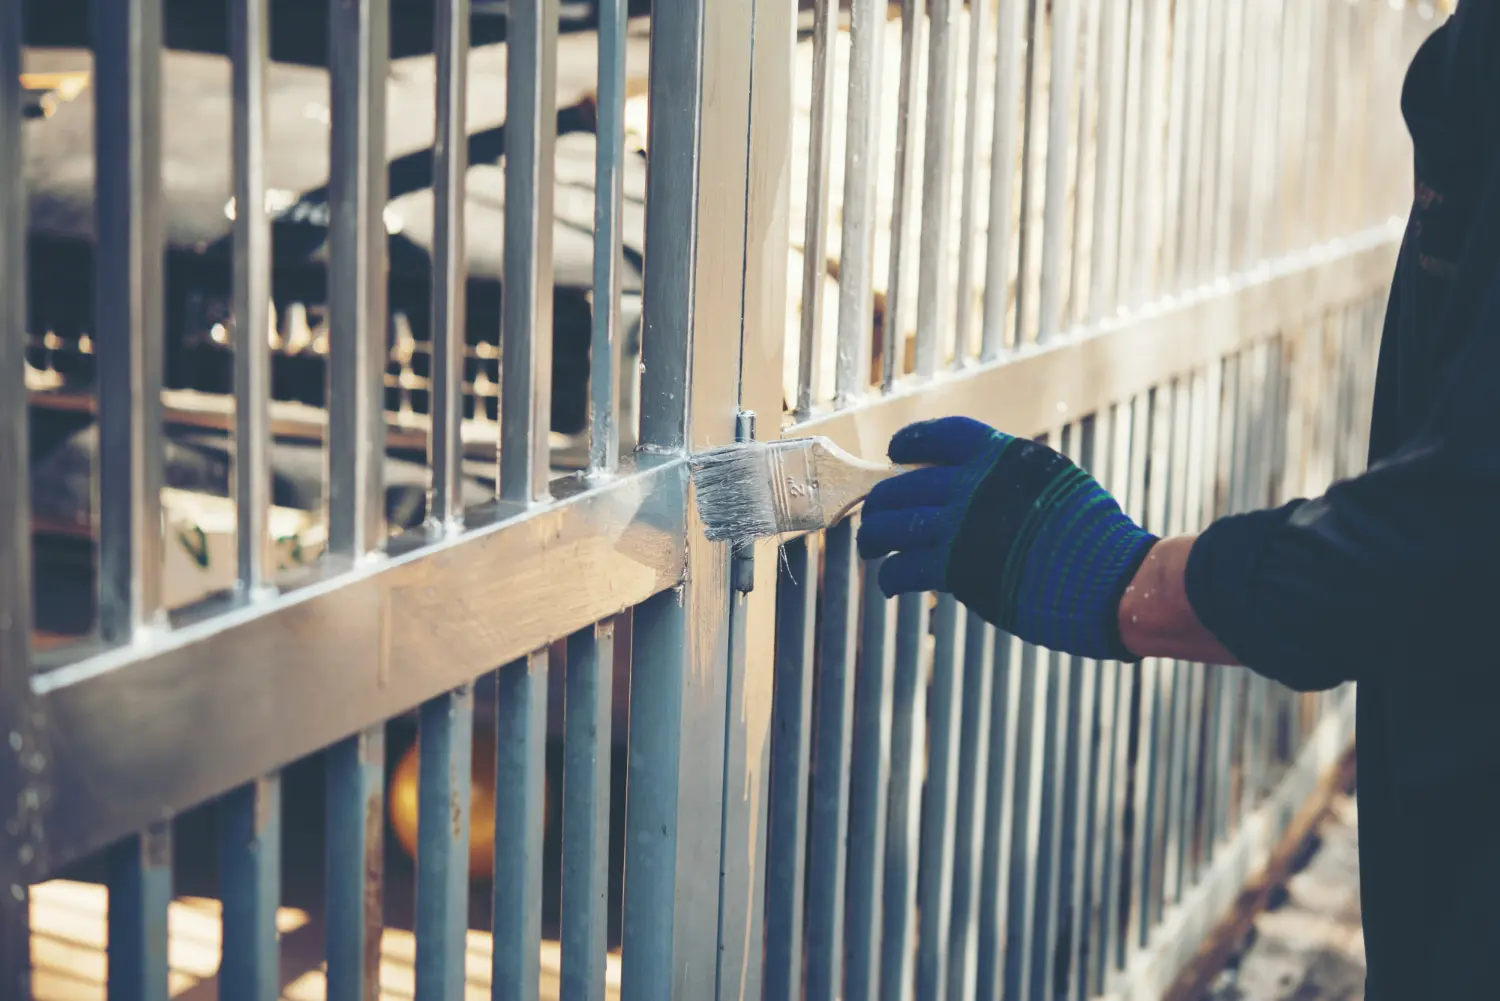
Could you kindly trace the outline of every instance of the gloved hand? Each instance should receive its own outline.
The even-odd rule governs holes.
[[[1061,652],[1101,659],[1134,660],[1119,640],[1118,609],[1121,596],[1157,539],[1124,515],[1115,499],[1075,463],[1044,445],[1010,436],[969,418],[951,417],[910,425],[893,436],[888,451],[893,463],[928,465],[879,483],[866,499],[857,541],[861,556],[870,559],[893,553],[881,566],[878,583],[886,595],[930,590],[949,592],[984,619],[1022,639]]]

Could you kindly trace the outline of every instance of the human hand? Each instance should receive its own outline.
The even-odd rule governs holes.
[[[1027,641],[1063,652],[1102,659],[1134,659],[1120,640],[1117,613],[1121,595],[1157,539],[1132,522],[1096,480],[1065,457],[1043,444],[1011,436],[969,418],[951,417],[909,425],[892,437],[888,455],[894,463],[926,466],[879,483],[865,500],[858,540],[860,555],[868,560],[890,554],[879,571],[879,586],[888,597],[907,592],[938,590],[949,592],[987,621]]]

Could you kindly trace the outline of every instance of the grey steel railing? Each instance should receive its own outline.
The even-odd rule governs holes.
[[[316,752],[327,761],[326,988],[328,998],[374,998],[381,975],[387,720],[418,712],[421,780],[415,904],[415,996],[450,999],[483,982],[497,999],[540,996],[544,894],[559,894],[562,998],[1155,998],[1183,965],[1353,734],[1349,691],[1299,696],[1237,670],[1160,660],[1122,667],[1021,645],[944,597],[880,598],[853,549],[855,525],[733,553],[702,538],[682,456],[739,438],[818,433],[872,458],[906,421],[957,411],[1047,439],[1094,471],[1153,532],[1190,532],[1219,515],[1306,494],[1360,468],[1378,322],[1410,183],[1397,105],[1402,68],[1434,12],[1375,0],[922,0],[783,3],[657,0],[651,19],[645,290],[639,360],[624,352],[620,300],[627,29],[625,0],[599,0],[590,443],[585,472],[555,472],[549,450],[558,0],[507,6],[503,308],[496,500],[467,510],[462,502],[468,0],[437,0],[429,523],[394,536],[384,522],[387,0],[331,0],[327,552],[310,571],[278,574],[268,547],[271,223],[266,206],[268,0],[232,0],[234,404],[237,587],[189,607],[167,610],[162,597],[163,375],[162,0],[95,0],[98,628],[58,650],[34,648],[25,367],[27,232],[20,3],[0,3],[0,369],[0,704],[5,736],[0,957],[6,996],[28,997],[28,888],[107,851],[109,997],[166,998],[175,815],[217,799],[222,907],[221,998],[277,998],[283,767]],[[465,969],[475,682],[494,679],[495,804],[489,971]],[[543,888],[549,675],[563,674],[560,880]],[[627,743],[623,899],[609,894],[610,746]],[[623,916],[617,988],[607,955],[613,907]]]

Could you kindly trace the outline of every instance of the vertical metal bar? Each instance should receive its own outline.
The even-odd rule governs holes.
[[[1139,886],[1140,910],[1140,943],[1143,947],[1161,913],[1166,827],[1165,806],[1171,743],[1171,706],[1173,697],[1174,667],[1168,659],[1152,658],[1143,665],[1147,688],[1143,692],[1139,770],[1145,781],[1137,785],[1137,791],[1144,794],[1143,807],[1136,816],[1143,835],[1137,842],[1142,868]],[[1174,485],[1173,457],[1182,446],[1176,437],[1177,384],[1173,381],[1152,392],[1150,466],[1146,526],[1157,535],[1170,535],[1169,512]]]
[[[904,289],[902,267],[908,230],[909,194],[915,181],[916,147],[912,137],[912,114],[921,62],[920,38],[923,20],[924,0],[901,0],[901,50],[894,157],[895,171],[892,200],[890,251],[882,336],[882,390],[890,393],[901,367],[904,336],[901,319]]]
[[[775,683],[772,710],[770,794],[767,831],[764,985],[765,1001],[799,1001],[803,982],[803,943],[812,695],[818,588],[818,540],[815,535],[790,541],[784,546],[777,587]]]
[[[387,198],[385,93],[389,45],[389,0],[330,0],[330,200],[331,204],[329,294],[330,315],[329,514],[329,553],[354,561],[381,547],[384,536],[383,454],[384,450],[383,378],[386,359],[386,242],[383,213]],[[376,726],[328,750],[327,927],[328,995],[331,1001],[372,1001],[378,991],[380,942],[383,925],[384,729]]]
[[[953,842],[953,891],[947,997],[953,1001],[972,998],[976,989],[979,918],[983,850],[989,797],[998,794],[986,769],[991,727],[995,634],[994,629],[975,613],[968,613],[964,635],[964,667],[961,728]]]
[[[608,934],[609,851],[615,624],[611,619],[575,633],[568,639],[565,685],[561,893],[561,947],[560,1001],[593,1001],[605,995]]]
[[[270,225],[265,206],[266,72],[269,55],[269,7],[263,0],[238,0],[232,5],[230,26],[234,103],[233,142],[235,185],[234,256],[235,499],[237,532],[237,582],[242,595],[252,599],[264,591],[272,571],[268,517],[271,498],[269,447],[270,352],[271,258]],[[276,918],[280,900],[281,792],[279,775],[266,776],[226,796],[219,805],[221,890],[223,897],[223,953],[220,972],[221,992],[226,1001],[269,1001],[279,994],[279,957]]]
[[[965,646],[965,613],[952,594],[939,595],[933,623],[935,638],[929,697],[929,739],[925,788],[922,801],[918,911],[922,917],[917,954],[917,997],[939,1001],[947,996],[954,871],[956,809],[964,677],[961,661]]]
[[[865,565],[859,666],[856,672],[851,738],[847,876],[844,997],[849,1001],[874,1001],[879,990],[888,784],[891,771],[891,724],[896,620],[894,605],[882,595],[877,582],[880,562],[873,561]]]
[[[1045,198],[1045,170],[1046,144],[1041,141],[1042,123],[1048,119],[1038,106],[1050,91],[1040,85],[1040,78],[1051,56],[1047,41],[1050,28],[1050,0],[1031,0],[1026,27],[1025,83],[1023,101],[1019,210],[1015,278],[1013,342],[1017,347],[1034,339],[1035,331],[1029,323],[1036,307],[1032,286],[1039,273],[1036,244],[1039,237],[1033,211],[1037,188],[1041,187]]]
[[[497,680],[493,910],[493,949],[492,996],[498,1001],[521,1001],[537,998],[540,988],[541,900],[549,655],[543,649],[500,669]]]
[[[110,1001],[154,1001],[168,997],[168,910],[173,894],[172,867],[172,827],[169,821],[153,825],[141,834],[128,837],[109,851],[108,938],[108,994]]]
[[[628,0],[600,0],[598,7],[598,60],[593,270],[593,303],[590,362],[591,421],[590,426],[590,471],[596,475],[611,475],[617,470],[620,444],[618,383],[621,360],[621,318],[624,132]]]
[[[1046,664],[1039,664],[1039,651],[1031,645],[1022,645],[1019,661],[1019,691],[1012,785],[1011,826],[1013,845],[1010,855],[1009,890],[1006,921],[1003,998],[1032,999],[1037,927],[1033,923],[1039,880],[1036,864],[1041,850],[1039,813],[1044,782],[1041,772],[1045,756],[1041,742],[1045,739],[1050,675]]]
[[[434,34],[436,81],[433,181],[433,250],[431,266],[431,312],[432,362],[431,426],[429,446],[432,477],[427,517],[434,526],[454,525],[462,519],[462,447],[463,383],[467,322],[466,299],[467,270],[464,221],[468,162],[467,89],[470,37],[470,0],[436,0]]]
[[[1168,32],[1166,0],[1143,0],[1144,7],[1138,120],[1140,165],[1136,176],[1140,209],[1136,214],[1135,249],[1130,258],[1134,269],[1133,296],[1136,304],[1151,300],[1160,288],[1159,266],[1162,225],[1162,102],[1160,94],[1165,61],[1162,56],[1163,43]]]
[[[952,147],[956,93],[956,21],[961,0],[931,0],[926,119],[924,125],[923,180],[917,305],[916,368],[920,377],[931,378],[938,370],[942,345],[938,342],[951,319],[944,300],[949,225],[951,221]]]
[[[1193,6],[1189,3],[1173,3],[1172,24],[1168,35],[1171,53],[1168,94],[1166,147],[1164,169],[1164,194],[1161,275],[1163,291],[1170,293],[1178,291],[1181,283],[1182,186],[1184,181],[1185,134],[1190,96],[1189,68],[1191,63],[1189,31],[1192,21]]]
[[[798,414],[809,414],[821,381],[819,366],[827,261],[826,236],[833,116],[831,107],[834,75],[833,40],[837,32],[835,0],[814,0],[812,95],[804,227],[800,346],[796,408]]]
[[[220,995],[226,1001],[276,1001],[280,992],[280,962],[276,919],[280,901],[281,867],[281,787],[279,775],[261,778],[225,796],[219,807],[221,892],[223,897],[222,958],[219,975]]]
[[[911,992],[916,931],[917,855],[925,736],[928,656],[925,651],[929,617],[927,595],[910,593],[897,598],[896,647],[890,737],[891,759],[884,882],[885,886],[880,995],[882,1001],[906,1001]]]
[[[383,404],[387,335],[386,287],[386,238],[383,213],[387,201],[386,144],[386,84],[389,43],[389,0],[330,0],[331,216],[329,242],[330,405],[329,422],[329,552],[353,559],[380,548],[384,537],[383,459],[385,432]]]
[[[1185,818],[1183,806],[1187,787],[1189,723],[1188,699],[1193,669],[1187,662],[1175,661],[1167,668],[1170,680],[1171,712],[1165,734],[1171,749],[1167,764],[1163,809],[1165,826],[1163,858],[1159,865],[1163,890],[1159,906],[1175,904],[1180,897],[1184,884],[1182,871]],[[1196,517],[1190,513],[1196,439],[1194,429],[1195,379],[1190,377],[1174,386],[1171,416],[1173,421],[1169,502],[1165,530],[1168,535],[1177,535],[1196,527]]]
[[[1196,284],[1202,277],[1197,226],[1200,194],[1204,181],[1204,153],[1208,122],[1205,118],[1207,103],[1207,69],[1209,57],[1206,32],[1209,15],[1207,0],[1193,0],[1187,6],[1181,43],[1185,51],[1186,71],[1182,155],[1175,241],[1178,249],[1176,283],[1178,290]]]
[[[858,619],[858,572],[854,525],[848,518],[827,531],[815,700],[808,843],[805,992],[809,1001],[832,1001],[841,996],[844,942],[845,867],[851,726]]]
[[[505,222],[502,319],[502,409],[500,461],[500,492],[503,499],[525,503],[547,499],[550,450],[553,313],[553,245],[554,159],[557,117],[556,100],[558,0],[537,0],[507,8],[507,116],[505,132]]]
[[[1239,115],[1230,113],[1224,100],[1226,79],[1225,52],[1227,44],[1227,6],[1209,3],[1204,12],[1203,40],[1206,63],[1202,161],[1197,205],[1191,206],[1194,232],[1194,265],[1199,283],[1211,282],[1217,278],[1215,256],[1217,215],[1216,210],[1221,178],[1227,173],[1232,176],[1235,165],[1226,159],[1225,137],[1232,134]]]
[[[878,166],[881,113],[880,67],[886,22],[885,0],[851,0],[848,108],[839,283],[838,336],[835,405],[844,406],[869,386],[868,352],[872,328],[873,301],[872,294],[874,243],[876,224],[876,171]],[[804,326],[807,321],[808,304],[804,290]]]
[[[471,790],[474,702],[472,685],[425,702],[419,713],[419,762],[418,843],[416,856],[415,981],[417,994],[438,1001],[460,1001],[464,998],[466,941],[468,926]]]
[[[383,727],[374,727],[334,746],[325,753],[328,779],[326,872],[327,920],[326,932],[327,988],[329,1001],[374,1001],[378,994],[380,946],[383,927],[383,869],[385,740]]]
[[[1237,265],[1244,242],[1237,238],[1235,200],[1242,199],[1253,170],[1256,148],[1250,145],[1253,135],[1249,130],[1253,125],[1266,98],[1264,85],[1249,88],[1244,100],[1250,108],[1242,107],[1240,81],[1244,50],[1254,44],[1254,12],[1260,5],[1228,4],[1224,12],[1223,46],[1220,50],[1222,80],[1219,112],[1221,119],[1218,188],[1210,224],[1212,228],[1212,264],[1216,277],[1223,275]],[[1246,29],[1246,18],[1251,18],[1250,29]]]
[[[163,374],[163,226],[161,188],[161,54],[163,26],[161,0],[126,4],[97,0],[94,5],[96,96],[96,296],[100,453],[99,465],[98,572],[100,630],[107,641],[128,642],[137,630],[156,624],[162,612],[160,497],[163,459],[160,398]]]
[[[1071,328],[1089,317],[1089,295],[1092,285],[1093,204],[1099,200],[1099,184],[1096,134],[1098,127],[1098,69],[1102,0],[1081,0],[1083,7],[1077,16],[1080,29],[1077,34],[1079,49],[1074,61],[1077,101],[1074,129],[1074,166],[1071,171],[1075,192],[1073,203],[1067,270],[1068,284],[1063,300],[1061,328]]]
[[[1011,301],[1011,270],[1017,254],[1012,237],[1014,222],[1013,198],[1017,160],[1024,142],[1016,114],[1024,93],[1027,13],[1034,0],[999,0],[997,19],[996,77],[991,142],[991,166],[988,209],[985,284],[981,341],[981,361],[994,361],[1007,347],[1007,322]]]
[[[957,246],[957,301],[956,305],[953,366],[960,367],[969,362],[975,301],[974,278],[974,248],[976,204],[981,181],[979,168],[980,88],[986,45],[986,17],[990,3],[969,4],[967,28],[969,46],[967,66],[964,142],[961,164],[962,185]]]
[[[1045,342],[1057,333],[1063,324],[1063,262],[1068,240],[1067,219],[1069,208],[1069,151],[1074,138],[1072,102],[1075,52],[1078,36],[1076,0],[1051,0],[1052,24],[1046,160],[1037,337],[1039,342]]]
[[[1021,673],[1018,668],[1020,644],[1012,635],[995,631],[994,664],[989,741],[986,766],[988,777],[984,819],[984,841],[981,861],[975,1001],[999,1001],[1003,997],[1007,971],[1014,817],[1016,804],[1017,722],[1021,708]]]
[[[1093,232],[1093,260],[1091,265],[1090,318],[1096,321],[1114,312],[1118,302],[1122,181],[1122,139],[1125,123],[1125,88],[1127,53],[1126,47],[1130,5],[1120,0],[1104,0],[1101,33],[1100,90],[1096,183],[1100,193],[1096,196]]]
[[[266,71],[269,55],[269,8],[265,0],[234,0],[231,23],[234,105],[233,129],[235,188],[234,254],[235,501],[237,518],[238,586],[248,596],[262,588],[270,576],[268,511],[271,497],[269,442],[270,354],[267,333],[270,328],[271,282],[270,222],[265,209]]]
[[[100,450],[98,536],[99,627],[106,640],[123,643],[160,621],[162,610],[160,492],[162,483],[161,398],[163,371],[163,224],[161,200],[161,55],[163,26],[161,0],[124,4],[97,1],[93,8],[96,86],[96,294]],[[116,1000],[167,996],[166,920],[171,894],[171,824],[165,821],[115,847],[110,856],[110,997]]]
[[[0,381],[0,467],[9,471],[10,483],[0,491],[0,703],[5,729],[20,739],[0,770],[0,802],[13,804],[0,815],[12,837],[23,872],[35,864],[41,824],[32,805],[40,797],[28,794],[45,771],[47,750],[36,746],[42,720],[31,691],[32,555],[29,492],[29,425],[25,379],[27,307],[27,209],[22,137],[22,99],[19,80],[22,64],[22,4],[0,4]],[[0,992],[20,998],[29,998],[31,965],[28,892],[25,877],[0,887]]]

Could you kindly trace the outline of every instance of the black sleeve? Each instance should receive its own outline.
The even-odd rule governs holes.
[[[1465,658],[1440,658],[1433,647],[1484,654],[1500,647],[1495,622],[1500,619],[1500,297],[1493,281],[1483,295],[1471,333],[1445,376],[1442,390],[1422,432],[1362,475],[1333,485],[1324,496],[1276,510],[1222,519],[1201,535],[1190,554],[1185,583],[1188,599],[1205,627],[1246,666],[1301,690],[1321,689],[1378,672],[1462,670]]]

